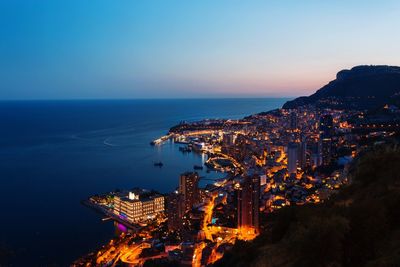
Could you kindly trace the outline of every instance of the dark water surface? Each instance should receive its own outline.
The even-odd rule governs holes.
[[[111,191],[117,188],[128,189],[136,186],[160,191],[164,193],[172,190],[177,186],[179,173],[192,169],[194,164],[200,164],[204,157],[191,153],[185,155],[178,151],[178,146],[167,143],[159,147],[153,147],[148,144],[151,140],[166,133],[170,127],[184,120],[192,121],[207,118],[240,118],[247,115],[280,107],[288,99],[198,99],[194,100],[118,100],[68,101],[34,101],[0,102],[0,193],[1,199],[0,246],[12,251],[14,255],[9,262],[14,266],[67,266],[78,257],[91,251],[108,241],[114,234],[113,222],[102,222],[100,215],[81,205],[80,201],[93,194]],[[164,168],[157,168],[152,165],[156,160],[164,163]],[[219,175],[211,173],[209,179]]]

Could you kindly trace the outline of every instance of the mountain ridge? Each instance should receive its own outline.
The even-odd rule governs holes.
[[[398,105],[400,104],[400,67],[396,66],[382,65],[360,65],[349,69],[345,69],[338,72],[335,79],[319,89],[313,94],[309,96],[303,96],[287,102],[283,105],[282,109],[291,109],[310,104],[315,104],[316,106],[348,108],[363,109],[371,109],[388,103]]]

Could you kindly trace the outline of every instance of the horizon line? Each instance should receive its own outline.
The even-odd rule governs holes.
[[[228,97],[222,97],[166,97],[152,98],[148,97],[126,98],[69,98],[52,98],[18,99],[0,99],[0,102],[26,102],[33,101],[31,102],[38,101],[122,101],[127,100],[125,101],[134,100],[211,100],[215,99],[216,100],[221,99],[219,100],[228,99],[294,99],[300,96],[284,96],[280,97],[274,96],[258,96]]]

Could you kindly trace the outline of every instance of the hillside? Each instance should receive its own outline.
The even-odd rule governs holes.
[[[285,103],[283,107],[285,109],[295,108],[303,105],[312,104],[323,106],[342,107],[346,108],[365,109],[375,108],[388,103],[400,105],[400,67],[383,65],[377,66],[364,66],[358,66],[354,67],[350,70],[343,70],[337,73],[336,79],[324,86],[315,93],[307,97],[300,97]]]
[[[372,149],[359,158],[351,170],[352,184],[346,187],[324,204],[289,207],[283,209],[270,215],[268,219],[268,230],[262,234],[251,243],[237,242],[232,250],[228,253],[218,262],[214,266],[309,266],[399,266],[400,260],[400,179],[400,148],[394,145]]]

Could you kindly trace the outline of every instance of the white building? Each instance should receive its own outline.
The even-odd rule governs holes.
[[[114,208],[113,210],[115,214],[128,221],[132,223],[135,223],[156,217],[160,213],[164,212],[164,196],[157,194],[143,194],[144,191],[141,192],[137,192],[121,193],[114,196],[113,204]]]

